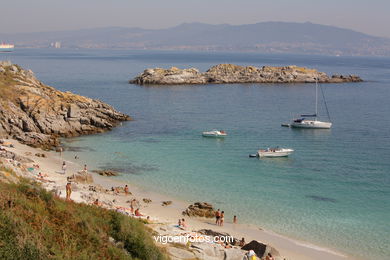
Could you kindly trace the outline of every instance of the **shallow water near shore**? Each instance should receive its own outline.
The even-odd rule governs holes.
[[[105,167],[120,169],[123,173],[119,178],[149,189],[191,201],[208,201],[225,211],[228,222],[236,214],[241,222],[255,224],[283,235],[338,250],[356,257],[368,259],[386,259],[390,254],[390,201],[390,115],[390,58],[340,57],[214,53],[89,50],[37,50],[27,49],[0,56],[33,70],[40,80],[59,89],[99,99],[132,116],[135,121],[128,122],[108,133],[65,140],[65,144],[73,148],[66,156],[72,157],[76,154],[92,168]],[[312,67],[328,73],[357,74],[367,81],[362,83],[330,84],[323,85],[334,127],[330,130],[297,130],[281,127],[281,123],[288,122],[294,114],[314,112],[314,85],[241,84],[227,85],[142,87],[126,83],[146,67],[196,67],[203,71],[218,63],[234,63],[240,65],[294,65]],[[259,159],[247,157],[258,149],[276,145],[293,148],[295,152],[289,158],[271,159]],[[226,130],[229,135],[224,139],[203,138],[200,132],[215,128]],[[320,111],[325,114],[322,106]]]

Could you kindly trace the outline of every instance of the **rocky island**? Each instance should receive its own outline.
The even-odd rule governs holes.
[[[25,70],[20,67],[9,62],[0,62],[0,136],[9,136],[23,143],[36,147],[51,148],[59,145],[59,137],[66,137],[103,132],[111,129],[122,121],[130,120],[129,116],[114,110],[111,106],[100,101],[74,94],[70,92],[61,92],[52,87],[45,85],[36,78],[31,70]]]
[[[317,78],[319,83],[361,82],[362,80],[359,76],[353,75],[336,75],[328,76],[325,72],[320,72],[315,69],[311,69],[302,67],[293,66],[278,67],[264,66],[260,68],[252,66],[247,67],[230,64],[220,64],[210,68],[205,72],[201,72],[197,69],[193,68],[185,69],[181,69],[174,67],[167,69],[159,68],[147,69],[141,74],[129,81],[130,84],[149,85],[172,85],[195,84],[222,84],[245,83],[314,83]]]

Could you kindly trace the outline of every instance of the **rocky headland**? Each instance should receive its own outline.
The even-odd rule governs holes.
[[[222,84],[245,83],[315,83],[317,78],[319,83],[361,82],[362,80],[359,76],[353,75],[336,75],[328,76],[325,72],[320,72],[315,69],[294,66],[276,67],[268,66],[264,66],[260,68],[252,66],[247,67],[230,64],[220,64],[210,68],[205,72],[201,72],[197,69],[193,68],[185,69],[181,69],[174,67],[167,69],[159,68],[147,69],[141,74],[128,82],[132,84],[147,85],[172,85],[195,84]]]
[[[97,100],[92,99],[68,92],[62,92],[44,84],[36,78],[31,70],[25,70],[20,67],[9,62],[0,62],[0,136],[8,136],[29,145],[36,147],[51,148],[59,145],[59,137],[67,137],[104,132],[109,130],[118,125],[122,121],[130,120],[129,116],[117,111],[109,105]]]

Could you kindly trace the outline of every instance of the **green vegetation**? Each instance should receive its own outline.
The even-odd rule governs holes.
[[[64,201],[55,197],[35,183],[23,179],[19,184],[7,184],[0,181],[0,259],[140,259],[144,260],[151,259],[155,260],[168,258],[154,243],[151,237],[151,231],[141,222],[113,211],[106,210],[98,207]]]
[[[9,99],[14,100],[15,93],[14,92],[15,90],[11,87],[13,86],[17,83],[15,80],[15,75],[14,75],[10,72],[8,67],[6,67],[4,72],[0,72],[0,101],[1,101],[6,98]]]

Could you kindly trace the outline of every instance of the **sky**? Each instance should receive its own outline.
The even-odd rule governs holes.
[[[150,28],[156,29],[172,27],[185,22],[200,22],[214,24],[248,24],[268,21],[309,22],[346,28],[377,36],[390,37],[390,0],[4,0],[0,5],[0,33],[57,31],[116,26]]]

